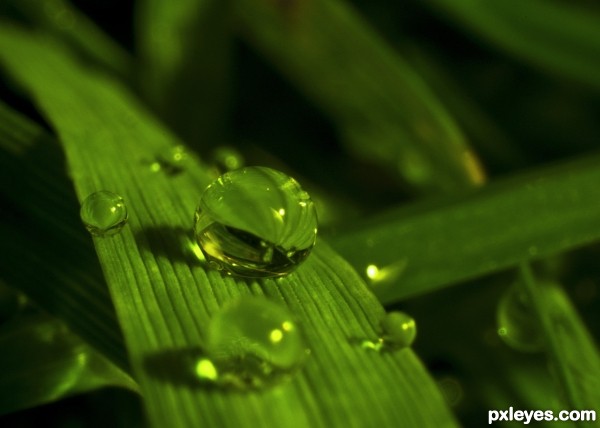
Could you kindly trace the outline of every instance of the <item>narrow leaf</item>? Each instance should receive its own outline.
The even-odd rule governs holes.
[[[137,392],[137,385],[129,376],[117,368],[68,330],[64,324],[44,314],[23,315],[0,327],[0,363],[4,373],[0,380],[0,415],[11,412],[47,403],[73,395],[87,392],[104,387],[121,387]]]
[[[600,15],[592,10],[585,10],[569,2],[553,2],[534,0],[523,2],[516,0],[495,1],[473,0],[430,0],[431,4],[443,15],[451,17],[496,45],[523,60],[589,85],[597,90],[600,89],[600,77],[598,73],[600,58],[597,54],[600,50]]]
[[[595,155],[521,176],[495,182],[476,192],[435,205],[428,202],[391,211],[334,238],[332,244],[355,268],[371,281],[375,293],[383,302],[392,302],[464,280],[517,265],[522,261],[547,256],[584,245],[600,238],[597,220],[600,213],[598,182],[600,178],[600,157]]]
[[[399,173],[411,184],[420,189],[451,190],[480,184],[484,180],[483,173],[474,154],[470,150],[456,125],[421,78],[405,60],[395,52],[343,1],[277,2],[262,0],[236,0],[235,8],[245,39],[252,44],[309,97],[334,121],[346,145],[359,156],[382,165],[395,175]]]

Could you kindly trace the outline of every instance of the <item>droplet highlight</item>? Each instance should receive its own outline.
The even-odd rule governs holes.
[[[264,167],[247,167],[223,174],[210,185],[203,194],[194,219],[194,233],[200,248],[209,264],[227,273],[247,277],[275,277],[287,275],[299,266],[309,255],[316,241],[317,227],[317,219],[315,207],[307,192],[302,189],[296,180],[279,171]]]
[[[541,328],[528,299],[524,292],[520,290],[520,284],[517,283],[509,288],[501,298],[498,305],[497,314],[498,335],[507,345],[516,350],[527,352],[538,352],[544,350],[544,337],[542,333]]]
[[[123,198],[119,195],[109,191],[103,190],[94,193],[90,195],[83,201],[80,212],[80,217],[85,226],[90,233],[96,236],[109,236],[120,232],[125,225],[128,219],[127,209]]]
[[[215,382],[221,386],[232,386],[242,388],[261,387],[289,376],[304,363],[309,352],[297,323],[287,309],[264,298],[254,297],[245,297],[227,305],[211,319],[206,334],[206,358],[199,360],[196,367],[198,375],[205,379],[213,377]]]

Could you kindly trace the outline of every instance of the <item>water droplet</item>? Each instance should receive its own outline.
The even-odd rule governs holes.
[[[375,264],[371,264],[367,265],[365,272],[368,279],[374,285],[384,282],[389,283],[398,279],[406,269],[408,263],[408,259],[401,259],[396,262],[383,266],[379,266]]]
[[[0,281],[0,324],[9,320],[14,317],[24,308],[27,303],[27,297],[23,294],[12,289]]]
[[[81,219],[89,232],[97,236],[109,236],[117,233],[123,228],[127,221],[128,217],[127,209],[122,197],[112,192],[101,190],[90,195],[83,201],[80,212]]]
[[[409,315],[401,311],[393,311],[386,314],[380,324],[382,335],[375,341],[366,340],[361,342],[361,346],[365,349],[369,349],[381,352],[387,352],[394,351],[411,346],[415,339],[417,333],[415,320]]]
[[[443,377],[436,382],[443,395],[446,401],[450,406],[454,407],[458,405],[462,400],[464,395],[463,388],[460,382],[456,379],[452,377]]]
[[[244,159],[240,152],[233,148],[228,146],[222,146],[216,148],[211,155],[211,161],[215,168],[220,174],[238,169],[244,166]]]
[[[185,165],[190,156],[186,150],[185,146],[180,145],[169,148],[161,153],[157,154],[154,159],[149,165],[151,172],[162,172],[170,176],[174,176],[183,172],[185,168]]]
[[[519,288],[519,284],[515,284],[507,290],[500,300],[497,312],[498,335],[509,346],[517,350],[527,352],[537,352],[543,350],[544,346],[544,340],[539,323],[534,314],[526,295]]]
[[[317,220],[315,208],[309,196],[294,179],[281,172],[265,167],[248,167],[226,173],[218,178],[205,190],[195,214],[194,233],[201,249],[209,263],[228,273],[249,277],[274,277],[288,274],[307,258],[315,243],[317,230]]]
[[[537,255],[539,250],[538,250],[537,246],[536,246],[533,245],[528,248],[528,252],[530,256],[534,256]]]
[[[245,297],[227,305],[212,318],[207,328],[205,350],[210,363],[199,361],[196,370],[199,376],[206,378],[214,377],[220,386],[255,387],[262,386],[285,377],[301,366],[309,353],[299,327],[287,309],[264,298],[254,297]]]

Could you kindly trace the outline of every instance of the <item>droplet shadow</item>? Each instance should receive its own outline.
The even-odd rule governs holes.
[[[197,245],[194,240],[191,228],[177,227],[166,225],[162,226],[147,227],[135,233],[136,242],[143,249],[149,251],[155,255],[164,257],[174,261],[180,261],[192,265],[198,265],[203,264],[196,251]]]
[[[201,359],[206,358],[206,354],[201,347],[190,347],[163,351],[147,355],[143,360],[143,366],[146,372],[151,376],[161,381],[173,384],[179,386],[186,386],[192,388],[204,388],[215,389],[216,385],[208,381],[201,379],[196,372],[196,368],[198,363]]]

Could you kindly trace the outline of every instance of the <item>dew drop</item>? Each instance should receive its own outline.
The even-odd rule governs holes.
[[[417,333],[415,320],[409,315],[401,311],[393,311],[386,314],[380,323],[381,335],[376,341],[365,340],[361,342],[361,346],[365,349],[369,349],[381,352],[387,352],[394,351],[411,346],[415,339]]]
[[[195,214],[194,229],[196,239],[208,263],[230,274],[248,277],[274,277],[287,275],[308,257],[315,243],[317,231],[317,218],[314,206],[309,196],[294,179],[281,172],[265,167],[247,167],[223,174],[218,178],[205,190]]]
[[[120,232],[127,222],[128,215],[126,206],[122,197],[112,192],[101,190],[90,195],[83,201],[80,212],[81,219],[88,231],[94,235],[99,236],[108,236]]]
[[[202,368],[199,361],[195,370],[205,378],[214,377],[221,386],[253,387],[262,386],[286,377],[301,366],[309,353],[299,327],[287,309],[264,298],[254,297],[245,297],[227,305],[212,318],[207,328],[205,351],[210,363],[204,362]]]
[[[505,343],[514,349],[525,352],[537,352],[543,350],[544,346],[544,342],[543,337],[539,323],[534,314],[526,295],[519,288],[519,284],[515,284],[509,288],[501,298],[498,305],[497,314],[498,335]]]
[[[159,172],[165,173],[166,175],[173,176],[180,174],[185,170],[185,166],[190,156],[184,145],[180,145],[171,147],[156,155],[153,161],[149,163],[150,171],[158,173]]]

